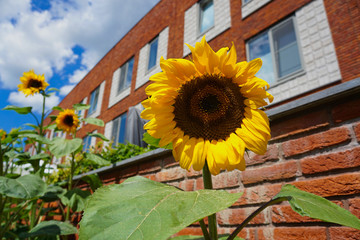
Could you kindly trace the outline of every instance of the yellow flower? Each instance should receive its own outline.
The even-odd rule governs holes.
[[[49,84],[46,81],[45,83],[45,79],[44,75],[39,75],[35,74],[33,70],[28,71],[30,72],[24,72],[23,76],[19,78],[22,83],[18,85],[18,91],[22,91],[26,96],[27,97],[28,95],[32,95],[41,91],[41,90],[44,91]]]
[[[75,132],[75,131],[79,125],[79,120],[77,114],[75,114],[75,111],[71,109],[65,109],[64,111],[60,112],[56,119],[57,128],[58,128],[66,132],[71,133]]]
[[[163,146],[173,143],[173,153],[175,160],[180,162],[180,166],[185,169],[193,168],[198,171],[202,169],[206,161],[210,171],[215,176],[222,169],[232,170],[234,169],[245,170],[244,152],[246,148],[258,154],[265,154],[267,147],[267,143],[270,138],[270,131],[268,118],[264,112],[258,108],[267,105],[266,98],[271,102],[274,97],[265,90],[270,86],[264,81],[254,76],[263,64],[259,58],[249,62],[237,62],[236,50],[233,45],[228,54],[228,48],[223,48],[216,52],[211,49],[204,37],[200,43],[196,43],[195,48],[188,45],[192,53],[193,61],[182,59],[160,59],[161,72],[153,75],[150,79],[153,83],[146,88],[146,94],[150,97],[142,103],[145,108],[141,115],[145,119],[151,120],[144,127],[151,136],[161,139],[159,145]]]
[[[0,129],[0,137],[1,141],[5,140],[6,136],[6,131],[5,131],[2,129]]]

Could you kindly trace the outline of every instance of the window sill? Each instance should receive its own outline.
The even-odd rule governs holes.
[[[275,84],[274,84],[269,88],[273,88],[278,86],[284,83],[295,79],[296,78],[300,77],[306,74],[306,71],[303,69],[301,69],[284,77],[280,78],[276,80]],[[264,80],[266,81],[265,78]]]

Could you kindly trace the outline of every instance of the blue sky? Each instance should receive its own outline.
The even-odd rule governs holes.
[[[40,115],[42,100],[40,95],[26,97],[17,91],[17,86],[23,73],[32,69],[38,74],[45,74],[46,81],[53,87],[60,89],[59,92],[47,99],[47,110],[60,103],[62,99],[112,47],[160,0],[0,0],[0,109],[8,105],[25,106],[32,106],[35,114]],[[31,115],[19,115],[11,111],[0,110],[0,129],[9,131],[26,123],[36,124]]]

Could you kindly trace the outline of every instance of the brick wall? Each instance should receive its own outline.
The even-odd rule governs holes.
[[[229,209],[218,213],[219,233],[229,233],[254,210],[277,194],[282,185],[290,183],[301,189],[324,197],[349,210],[360,218],[360,96],[360,79],[356,79],[346,88],[346,94],[337,92],[338,86],[317,95],[311,95],[302,100],[302,104],[280,110],[272,109],[268,113],[271,120],[272,137],[265,155],[257,155],[250,153],[247,159],[247,169],[242,172],[237,170],[229,172],[224,171],[213,177],[213,184],[215,189],[225,189],[231,192],[244,192],[243,196]],[[292,211],[288,203],[283,203],[268,208],[250,222],[249,226],[239,235],[246,239],[360,239],[360,232],[350,228],[324,223],[307,217],[303,217]],[[201,173],[193,170],[187,171],[179,167],[171,155],[171,150],[159,150],[119,163],[117,167],[112,167],[97,171],[105,184],[121,183],[130,176],[140,175],[156,181],[166,183],[188,191],[203,189]],[[202,234],[199,224],[193,224],[178,234]]]

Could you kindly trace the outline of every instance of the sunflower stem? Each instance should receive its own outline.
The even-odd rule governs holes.
[[[202,233],[203,231],[204,240],[211,240],[209,233],[205,224],[204,219],[201,219],[199,222],[201,227]]]
[[[261,206],[249,216],[241,223],[227,239],[228,240],[233,240],[236,236],[251,220],[263,210],[267,207],[284,201],[288,201],[288,198],[284,197],[280,197],[280,198],[273,199],[269,201]]]
[[[209,216],[208,217],[209,233],[212,240],[218,240],[217,229],[216,213]],[[203,178],[204,188],[207,189],[213,189],[212,183],[212,179],[211,174],[209,170],[207,162],[205,162],[203,169]]]

